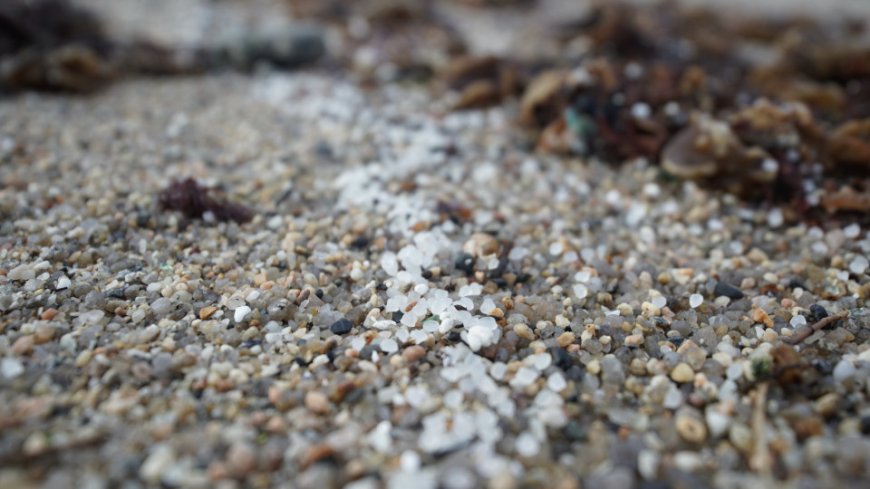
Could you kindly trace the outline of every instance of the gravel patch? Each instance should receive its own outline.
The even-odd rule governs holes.
[[[129,81],[87,99],[25,95],[0,102],[0,433],[0,485],[7,487],[353,487],[613,487],[788,485],[805,487],[859,485],[870,480],[870,334],[869,231],[851,222],[785,223],[779,209],[747,204],[727,195],[670,179],[642,160],[615,168],[596,162],[536,155],[514,130],[512,107],[455,113],[428,92],[395,84],[369,90],[322,73],[213,75],[193,79]],[[191,217],[159,206],[160,191],[188,176],[252,211],[250,223]]]

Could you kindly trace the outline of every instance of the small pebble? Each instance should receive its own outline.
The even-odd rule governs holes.
[[[857,255],[849,264],[849,268],[850,272],[856,275],[860,275],[864,274],[870,264],[865,256],[861,255]]]
[[[417,345],[413,345],[404,349],[402,355],[403,359],[408,363],[412,363],[417,361],[422,358],[426,355],[426,350],[421,346]]]
[[[728,284],[724,282],[717,282],[714,288],[714,294],[717,296],[722,296],[727,297],[732,300],[738,300],[743,298],[744,296],[743,292],[735,286]]]
[[[644,342],[644,338],[643,334],[634,334],[626,336],[625,341],[625,346],[636,347],[642,345]]]
[[[833,371],[833,377],[836,382],[842,382],[851,378],[855,375],[856,369],[852,362],[848,360],[844,359],[838,362]]]
[[[333,334],[340,335],[344,335],[350,333],[353,327],[353,323],[349,320],[345,318],[341,318],[330,326],[330,330]]]
[[[54,308],[48,308],[40,315],[40,319],[47,321],[51,321],[52,320],[57,316],[58,312],[58,310]]]
[[[708,434],[706,425],[696,416],[684,413],[678,413],[675,419],[675,423],[676,429],[681,438],[691,443],[703,443],[706,439]]]
[[[561,334],[561,335],[557,337],[557,343],[560,347],[565,348],[574,343],[576,339],[574,333],[570,332],[566,332]]]
[[[385,353],[390,354],[395,353],[398,349],[398,345],[396,341],[390,338],[381,341],[379,345],[380,349]]]
[[[200,309],[198,315],[201,320],[205,320],[211,317],[219,308],[212,306],[207,306]]]
[[[805,316],[801,315],[795,315],[790,319],[789,323],[793,328],[797,328],[806,325],[807,323]]]
[[[26,335],[18,338],[13,344],[11,348],[12,353],[18,356],[29,354],[33,349],[35,343],[33,335]]]
[[[10,379],[18,376],[24,373],[24,367],[20,360],[13,358],[7,358],[0,359],[0,372],[4,378]]]
[[[531,434],[527,432],[522,432],[517,438],[515,446],[518,454],[524,457],[532,457],[538,454],[540,450],[540,442]]]
[[[329,402],[327,396],[320,391],[312,390],[305,393],[304,403],[307,409],[312,412],[318,414],[326,414],[329,410]]]
[[[241,322],[251,314],[252,310],[249,306],[245,305],[235,308],[234,315],[234,321],[238,323]]]
[[[688,383],[694,381],[694,371],[687,363],[681,362],[674,367],[670,374],[670,378],[675,382],[680,383]]]

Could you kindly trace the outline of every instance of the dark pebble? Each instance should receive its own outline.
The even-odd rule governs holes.
[[[810,315],[808,319],[812,322],[816,322],[823,319],[829,315],[826,309],[822,306],[818,304],[812,304],[809,309]]]
[[[566,376],[571,380],[578,382],[583,380],[585,373],[584,369],[576,365],[574,365],[566,370]]]
[[[572,357],[568,351],[561,347],[556,347],[550,348],[550,353],[554,360],[555,365],[564,371],[570,369],[574,365]]]
[[[372,355],[375,351],[375,348],[371,345],[366,345],[360,350],[359,354],[359,358],[363,359],[364,360],[370,360],[372,356]]]
[[[795,278],[791,278],[788,284],[788,287],[792,289],[799,288],[803,289],[804,290],[809,290],[809,289],[806,284],[802,281],[798,279]]]
[[[564,433],[567,439],[571,441],[585,441],[588,436],[588,430],[583,424],[576,421],[571,421],[565,426]]]
[[[404,315],[405,314],[401,311],[394,311],[392,314],[391,318],[394,322],[399,323],[402,319]]]
[[[349,320],[345,318],[341,318],[330,326],[330,331],[337,335],[343,335],[347,334],[351,331],[353,327],[353,323]]]
[[[725,296],[733,300],[743,299],[744,295],[742,291],[736,287],[731,285],[724,282],[717,282],[714,289],[714,293],[717,297],[720,296]]]
[[[125,289],[121,287],[122,288],[117,288],[111,289],[106,292],[106,296],[110,298],[119,299],[126,299]]]
[[[470,275],[474,272],[474,266],[475,260],[473,256],[467,253],[460,253],[457,257],[455,261],[455,268]]]
[[[358,249],[364,249],[368,247],[370,241],[367,236],[362,235],[354,239],[350,244],[351,248]]]
[[[831,375],[833,371],[834,365],[830,361],[823,359],[817,359],[812,362],[813,367],[822,375]]]

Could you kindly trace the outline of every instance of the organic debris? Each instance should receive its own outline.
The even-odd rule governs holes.
[[[226,68],[249,69],[259,62],[267,62],[279,68],[294,68],[317,61],[326,53],[323,32],[315,26],[293,25],[261,32],[244,33],[218,45],[188,46],[164,46],[145,39],[114,39],[107,34],[102,20],[96,13],[65,0],[14,0],[0,3],[0,91],[41,90],[80,93],[91,93],[124,75],[181,75]]]
[[[253,212],[243,205],[230,202],[212,195],[213,189],[202,186],[191,177],[184,180],[176,180],[159,194],[159,204],[163,209],[180,212],[190,219],[198,219],[222,221],[233,221],[239,223],[249,222],[253,216]]]
[[[857,36],[855,25],[828,24],[799,18],[773,20],[724,15],[701,9],[646,7],[603,2],[584,19],[562,23],[556,34],[565,47],[581,42],[589,47],[579,61],[564,60],[563,65],[541,72],[527,86],[521,104],[520,121],[538,134],[538,148],[546,152],[589,156],[615,163],[641,158],[660,163],[667,172],[682,178],[709,183],[744,197],[792,203],[799,212],[822,203],[830,211],[865,209],[862,179],[870,177],[870,125],[867,118],[870,107],[870,69],[867,62],[870,47],[849,44]],[[857,195],[830,197],[832,184],[834,195],[849,184]]]

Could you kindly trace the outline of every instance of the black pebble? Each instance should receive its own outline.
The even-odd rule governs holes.
[[[351,242],[350,246],[355,249],[364,249],[368,247],[370,241],[368,237],[361,235],[356,238]]]
[[[743,292],[738,288],[724,282],[717,282],[714,289],[714,293],[717,297],[720,296],[725,296],[733,300],[743,299],[744,295]]]
[[[585,370],[579,366],[574,365],[566,370],[566,376],[571,380],[578,382],[584,379],[585,374]]]
[[[318,288],[315,292],[315,295],[320,299],[322,299],[324,295],[324,291],[323,290]]]
[[[394,311],[392,314],[391,318],[394,322],[399,323],[402,319],[404,315],[405,314],[401,311]]]
[[[563,432],[567,439],[573,441],[585,441],[588,437],[588,430],[582,423],[575,421],[570,421],[565,427]]]
[[[563,370],[567,370],[573,366],[573,361],[571,355],[565,349],[561,347],[557,346],[550,348],[550,353],[554,360],[556,366]]]
[[[804,290],[809,290],[806,284],[802,281],[796,278],[791,278],[788,284],[788,287],[792,289],[796,288],[800,288]]]
[[[125,299],[126,297],[124,288],[117,288],[107,291],[106,296],[110,298],[119,299]]]
[[[473,256],[467,253],[460,253],[457,257],[455,263],[455,268],[468,274],[472,274],[474,271],[474,265],[475,261]]]
[[[353,325],[351,321],[345,318],[342,318],[332,324],[330,328],[331,332],[335,334],[340,335],[348,334],[352,329]]]
[[[363,359],[364,360],[370,360],[375,350],[373,346],[371,345],[366,345],[360,350],[359,354],[359,358]]]
[[[809,309],[810,313],[810,318],[809,318],[812,322],[816,322],[823,319],[829,315],[826,309],[822,306],[818,304],[812,304]]]

